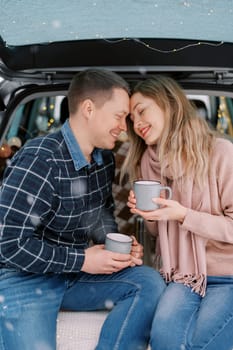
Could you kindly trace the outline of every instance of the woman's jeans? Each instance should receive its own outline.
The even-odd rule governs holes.
[[[85,311],[92,310],[112,309],[104,323],[96,350],[129,350],[146,349],[149,339],[150,331],[155,309],[161,294],[166,286],[160,275],[152,268],[145,266],[137,266],[109,275],[95,275],[84,273],[56,275],[52,274],[42,275],[34,274],[7,269],[0,269],[0,350],[56,350],[56,319],[60,309]]]
[[[182,284],[176,283],[170,283],[159,301],[153,322],[151,336],[151,344],[152,350],[233,350],[233,276],[218,277],[212,276],[207,278],[207,290],[204,299],[187,287]]]

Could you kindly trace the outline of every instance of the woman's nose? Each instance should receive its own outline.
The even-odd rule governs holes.
[[[134,128],[139,128],[142,124],[141,120],[138,118],[134,118]]]

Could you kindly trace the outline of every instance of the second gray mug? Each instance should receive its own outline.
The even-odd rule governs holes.
[[[105,244],[105,249],[108,250],[115,252],[127,254],[129,254],[131,250],[132,241],[133,241],[132,237],[129,236],[125,234],[117,233],[109,233],[106,235]]]

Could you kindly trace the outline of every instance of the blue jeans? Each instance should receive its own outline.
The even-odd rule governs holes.
[[[146,349],[149,339],[151,326],[156,306],[160,296],[166,286],[160,275],[152,268],[145,266],[132,267],[110,275],[93,275],[82,272],[75,274],[52,275],[54,274],[40,275],[6,269],[0,269],[0,350],[56,350],[56,319],[60,309],[85,311],[90,310],[100,310],[112,308],[103,326],[96,350],[111,350],[115,349],[126,350]]]
[[[226,276],[222,277],[212,276],[207,278],[207,290],[204,299],[187,287],[182,284],[176,283],[169,283],[160,300],[156,311],[152,326],[151,339],[151,344],[152,350],[233,350],[233,276]]]

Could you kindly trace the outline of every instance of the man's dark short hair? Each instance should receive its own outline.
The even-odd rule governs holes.
[[[106,70],[102,69],[87,69],[76,74],[73,78],[70,84],[68,91],[68,101],[69,109],[70,113],[75,113],[77,109],[79,104],[86,99],[90,99],[98,105],[101,106],[106,100],[111,98],[114,89],[119,88],[123,89],[129,94],[130,91],[128,83],[119,75],[111,71]]]

